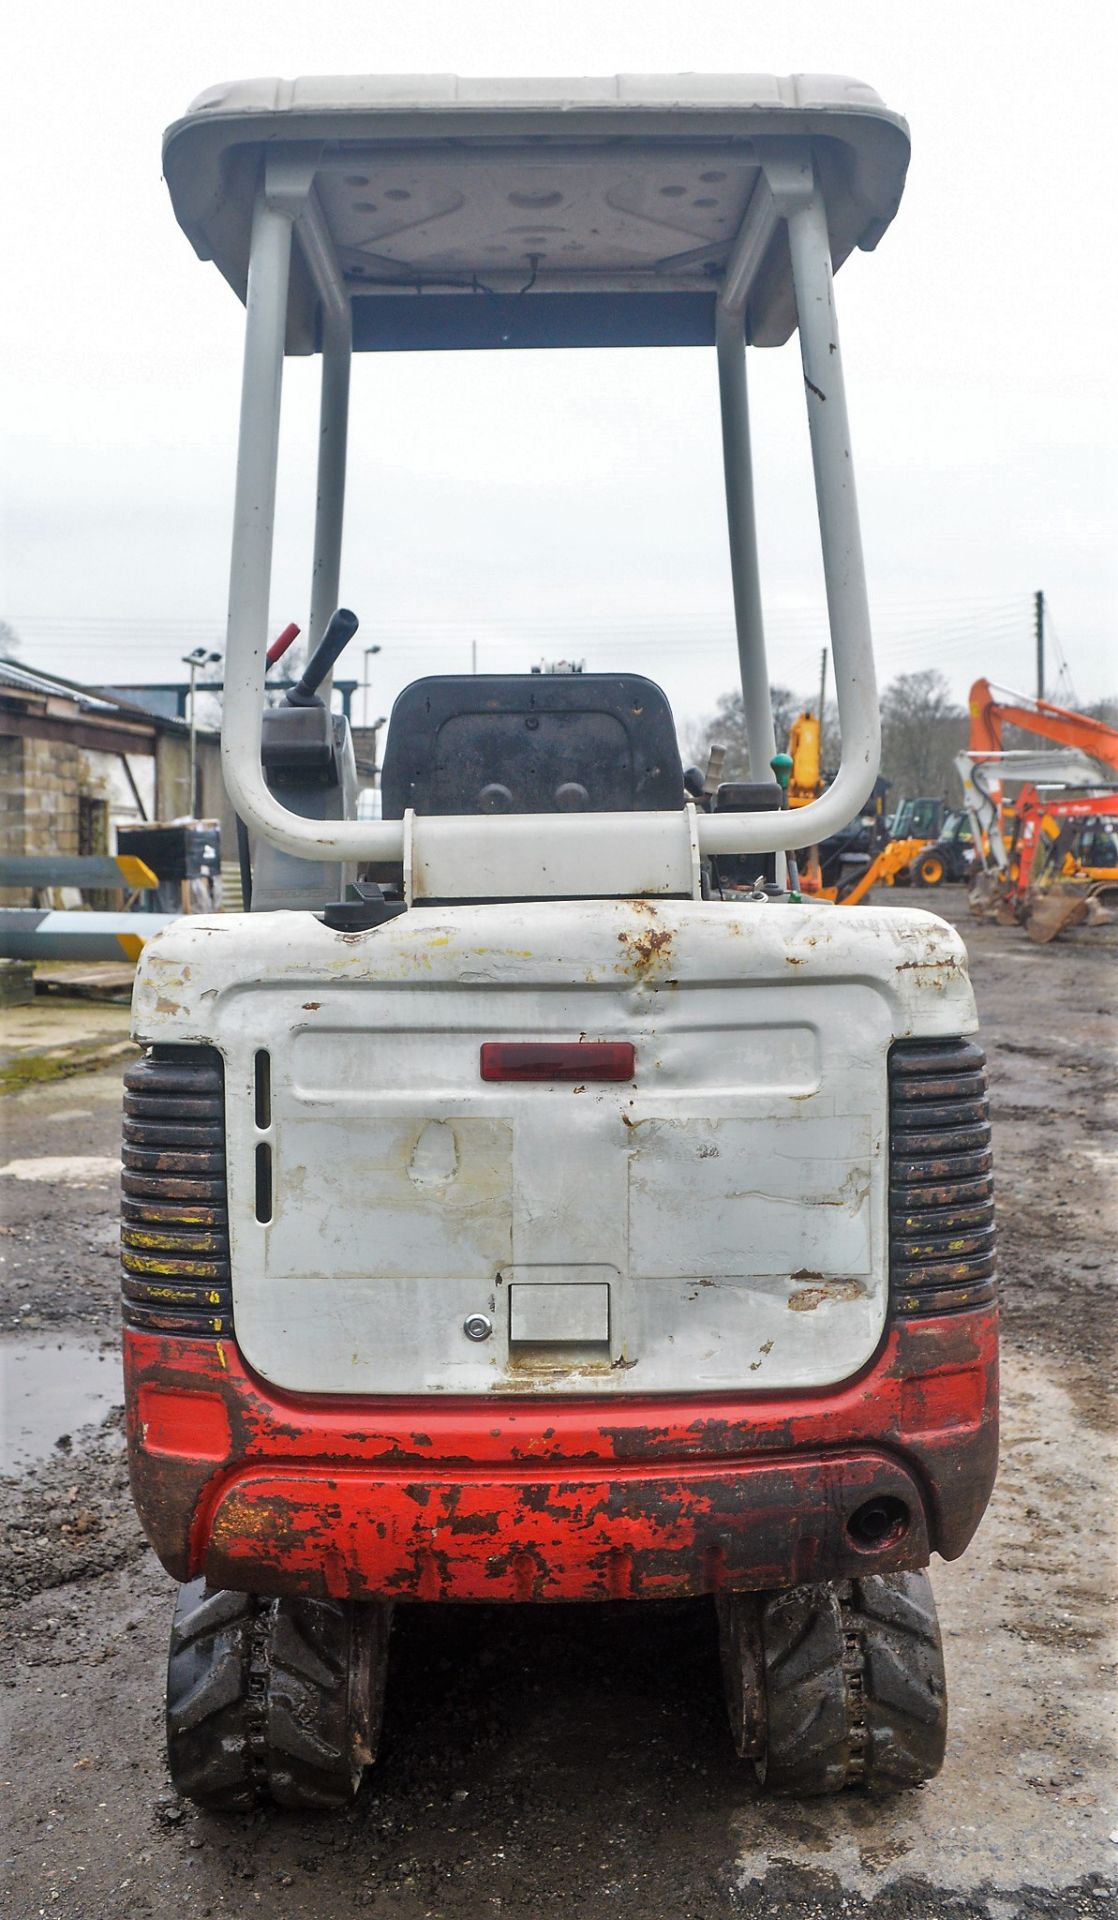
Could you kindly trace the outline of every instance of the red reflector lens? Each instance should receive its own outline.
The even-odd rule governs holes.
[[[531,1042],[527,1043],[484,1042],[481,1047],[481,1077],[488,1081],[546,1081],[550,1082],[627,1081],[634,1077],[635,1056],[633,1043],[584,1041],[568,1043]]]

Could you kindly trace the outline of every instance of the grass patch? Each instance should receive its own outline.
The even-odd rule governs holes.
[[[78,1045],[59,1052],[29,1052],[24,1056],[11,1059],[0,1066],[0,1096],[15,1094],[114,1064],[127,1053],[141,1051],[130,1039],[111,1041],[98,1040]]]

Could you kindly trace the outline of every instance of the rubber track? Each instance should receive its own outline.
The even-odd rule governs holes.
[[[289,1808],[329,1811],[349,1804],[374,1753],[379,1725],[388,1627],[386,1610],[312,1599],[268,1600],[226,1591],[208,1591],[202,1579],[180,1588],[172,1631],[167,1690],[167,1744],[171,1775],[180,1794],[213,1811],[240,1811],[266,1799]]]
[[[249,1648],[256,1608],[253,1597],[225,1591],[206,1592],[204,1580],[197,1580],[181,1587],[177,1598],[168,1665],[166,1722],[168,1761],[176,1790],[199,1805],[212,1810],[235,1811],[250,1808],[257,1797],[248,1737]]]
[[[940,1636],[928,1574],[920,1571],[827,1585],[804,1586],[767,1596],[762,1606],[761,1629],[767,1714],[767,1748],[757,1770],[770,1793],[809,1796],[861,1785],[872,1792],[890,1792],[931,1778],[943,1764],[946,1735],[946,1693]]]
[[[934,1776],[942,1766],[946,1744],[947,1708],[942,1645],[930,1580],[926,1570],[885,1577],[876,1576],[852,1583],[849,1597],[843,1600],[844,1621],[849,1631],[857,1631],[862,1643],[864,1674],[863,1716],[865,1729],[864,1777],[870,1791],[886,1792],[917,1784]]]
[[[799,1586],[767,1597],[762,1610],[761,1626],[767,1713],[767,1752],[757,1768],[768,1791],[780,1794],[814,1795],[839,1791],[847,1782],[849,1748],[846,1691],[844,1683],[842,1618],[836,1590],[830,1585]]]
[[[268,1790],[273,1801],[282,1806],[327,1809],[348,1804],[359,1783],[362,1765],[355,1752],[349,1698],[349,1668],[354,1610],[323,1600],[290,1600],[275,1610],[268,1647],[269,1673],[266,1722]]]

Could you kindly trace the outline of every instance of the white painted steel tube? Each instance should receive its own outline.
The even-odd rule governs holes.
[[[563,898],[657,895],[692,896],[698,893],[697,849],[694,842],[695,811],[688,807],[672,813],[651,812],[614,815],[587,813],[493,816],[409,817],[409,897],[414,900],[468,898]]]
[[[823,796],[806,807],[768,818],[760,837],[749,839],[749,851],[815,844],[853,819],[872,792],[880,762],[880,724],[864,568],[836,314],[825,206],[818,190],[791,200],[786,212],[793,271],[842,743],[842,759],[838,774]],[[702,817],[698,833],[703,852],[734,852],[744,844],[729,814]]]
[[[719,305],[716,311],[716,346],[720,399],[727,516],[735,619],[751,776],[752,780],[769,780],[772,757],[776,750],[764,632],[755,515],[743,313]]]
[[[288,811],[266,787],[261,770],[260,747],[287,301],[294,213],[269,204],[262,192],[255,207],[246,304],[246,333],[234,515],[222,736],[223,778],[235,811],[274,845],[302,857],[348,859],[364,857],[398,861],[403,856],[402,822],[329,823],[310,821]],[[335,518],[340,538],[340,500]]]
[[[777,218],[772,192],[762,172],[756,183],[738,233],[728,256],[718,301],[718,310],[736,314],[742,324],[743,340],[745,311],[750,287],[771,241]]]
[[[700,815],[696,822],[700,849],[707,853],[779,851],[820,840],[853,817],[871,793],[879,764],[880,730],[864,574],[833,293],[828,231],[822,200],[812,191],[787,207],[843,749],[840,772],[822,799],[792,813]],[[259,741],[268,608],[284,334],[293,213],[270,207],[261,196],[255,212],[248,288],[245,361],[236,497],[223,734],[223,771],[233,807],[275,845],[303,857],[400,861],[405,851],[402,821],[313,822],[292,814],[266,789],[261,775]],[[642,865],[658,830],[665,839],[665,870],[678,869],[679,816],[596,815],[596,832],[610,839],[612,868],[628,842]],[[491,857],[504,830],[519,851],[524,821],[488,822]],[[423,838],[430,849],[441,830],[435,820],[424,822]]]
[[[16,908],[0,908],[0,957],[11,959],[81,961],[114,961],[135,960],[139,948],[173,922],[178,916],[154,913],[124,913]]]

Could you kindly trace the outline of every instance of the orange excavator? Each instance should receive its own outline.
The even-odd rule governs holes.
[[[969,752],[975,753],[1004,751],[1004,728],[1011,726],[1060,744],[1076,748],[1118,774],[1118,730],[1090,716],[1074,712],[1047,701],[1012,691],[981,678],[972,684],[968,701],[970,720]]]
[[[983,866],[970,895],[973,910],[1005,922],[1022,922],[1035,942],[1046,943],[1067,927],[1078,923],[1101,924],[1111,918],[1102,901],[1118,892],[1113,826],[1118,812],[1118,730],[1098,720],[978,679],[971,688],[969,703],[971,721],[968,753],[958,758],[970,768],[970,780],[964,772],[976,846]],[[1005,729],[1011,726],[1072,750],[1098,778],[1085,788],[1082,775],[1058,793],[1030,784],[1016,797],[1008,843],[1003,829],[1009,825],[1001,783],[1013,773],[1015,755],[1004,747]],[[1033,775],[1036,756],[1022,755],[1020,771]]]

